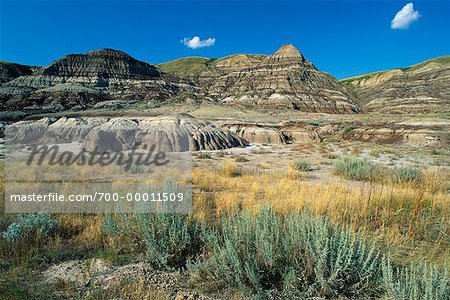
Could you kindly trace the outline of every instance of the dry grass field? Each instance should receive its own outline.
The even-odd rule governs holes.
[[[178,289],[153,290],[140,275],[129,283],[119,279],[105,290],[91,289],[87,294],[73,282],[61,280],[52,285],[46,284],[45,272],[50,266],[69,261],[99,259],[115,266],[127,266],[131,263],[143,262],[178,279],[179,288],[197,293],[195,297],[228,298],[306,298],[314,297],[347,299],[446,299],[448,290],[450,210],[448,155],[445,149],[440,152],[418,148],[399,151],[398,146],[351,142],[324,142],[288,145],[255,145],[245,148],[195,153],[192,175],[193,205],[190,215],[142,215],[138,216],[79,214],[57,214],[43,218],[43,223],[54,220],[56,225],[47,236],[36,230],[17,240],[9,241],[4,233],[0,241],[0,266],[2,270],[0,285],[3,299],[41,298],[44,294],[57,299],[66,297],[100,299],[168,299],[180,296]],[[0,230],[6,232],[10,224],[17,221],[17,216],[3,213],[0,218]]]

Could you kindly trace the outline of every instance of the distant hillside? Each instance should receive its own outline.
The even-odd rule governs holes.
[[[208,65],[215,61],[217,59],[211,59],[200,57],[187,57],[178,59],[168,62],[157,65],[163,72],[176,74],[179,75],[186,75],[194,73],[199,73],[207,69]]]
[[[171,73],[182,76],[195,76],[209,69],[220,68],[226,66],[234,67],[245,66],[249,66],[251,62],[261,61],[265,56],[256,54],[235,54],[237,55],[232,55],[221,58],[213,58],[193,57],[189,57],[177,59],[172,61],[160,64],[158,66],[163,72]]]
[[[10,81],[18,77],[25,75],[29,75],[32,73],[33,67],[23,65],[9,62],[5,61],[0,61],[0,84]]]
[[[158,68],[145,62],[139,61],[121,51],[110,49],[100,49],[91,51],[85,54],[71,54],[63,57],[53,62],[49,65],[32,71],[29,67],[9,63],[0,65],[1,70],[10,75],[1,77],[6,80],[0,87],[0,111],[21,111],[30,114],[37,111],[55,112],[59,111],[92,109],[99,101],[108,106],[111,101],[113,106],[122,107],[134,102],[149,103],[154,106],[162,102],[174,99],[182,93],[189,93],[196,88],[178,77],[161,72]]]
[[[174,106],[178,105],[212,103],[223,106],[232,106],[244,109],[261,109],[270,112],[280,109],[287,109],[305,112],[338,113],[358,113],[362,111],[383,113],[450,112],[450,56],[436,58],[406,68],[383,71],[357,76],[339,81],[329,74],[319,70],[292,45],[284,45],[271,55],[238,54],[220,58],[186,57],[155,66],[135,59],[123,52],[111,49],[101,49],[82,54],[69,54],[44,67],[33,67],[7,62],[0,62],[0,111],[19,112],[28,115],[38,112],[57,112],[70,110],[103,109],[151,109],[165,105]]]
[[[383,71],[366,74],[345,79],[341,81],[356,97],[363,108],[368,111],[389,112],[446,112],[450,111],[450,56],[444,56],[425,61],[406,68]]]

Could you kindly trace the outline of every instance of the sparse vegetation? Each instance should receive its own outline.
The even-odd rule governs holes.
[[[352,124],[353,125],[348,126],[343,129],[343,133],[346,134],[350,133],[352,131],[357,128],[356,125]]]
[[[338,155],[337,154],[329,153],[327,154],[326,154],[322,157],[326,158],[334,160],[334,159],[338,158]]]
[[[216,153],[216,157],[221,158],[226,156],[228,154],[224,151],[219,151]]]
[[[293,299],[306,297],[369,299],[446,299],[449,290],[448,271],[448,246],[449,176],[447,168],[434,168],[387,166],[372,162],[367,158],[347,156],[334,159],[333,170],[339,176],[352,180],[370,181],[377,184],[334,182],[326,185],[309,183],[303,176],[311,176],[312,162],[298,159],[285,163],[285,167],[295,172],[272,172],[262,168],[249,171],[248,165],[257,159],[256,154],[247,165],[236,161],[241,155],[223,159],[222,167],[198,168],[193,170],[194,199],[192,211],[189,215],[167,214],[45,215],[58,224],[42,239],[39,226],[14,242],[5,237],[0,237],[0,267],[8,279],[0,282],[0,289],[10,297],[31,298],[41,295],[51,295],[57,289],[72,293],[76,290],[70,283],[62,282],[51,287],[51,291],[38,289],[42,282],[24,283],[21,274],[44,271],[49,265],[74,259],[101,258],[119,265],[141,260],[151,264],[153,268],[180,275],[194,289],[204,289],[218,293],[228,291],[237,298],[247,297]],[[101,294],[92,291],[92,299],[123,297],[131,299],[166,299],[169,295],[153,291],[140,282],[111,286]],[[0,218],[0,232],[9,232],[11,223],[22,223],[17,216],[2,214]],[[207,166],[211,161],[201,161]]]
[[[292,168],[295,170],[299,171],[308,172],[313,170],[313,168],[312,164],[307,161],[301,160],[297,161],[296,161],[292,164]]]
[[[369,153],[370,156],[375,157],[379,157],[380,153],[379,150],[375,149],[371,149]]]
[[[380,167],[370,161],[366,158],[360,158],[352,156],[344,156],[335,160],[333,164],[333,170],[334,174],[350,179],[354,180],[367,181],[374,181],[380,177],[381,173]]]
[[[247,162],[249,161],[245,156],[239,155],[241,156],[237,156],[235,159],[236,162]]]
[[[194,73],[198,73],[205,70],[210,62],[215,60],[206,58],[198,57],[187,57],[164,63],[159,65],[162,71],[169,73],[180,74]]]
[[[212,159],[212,157],[210,153],[206,152],[201,152],[199,153],[195,156],[199,159]]]
[[[227,160],[224,163],[222,170],[222,174],[227,177],[236,177],[241,175],[242,174],[242,170],[237,167],[234,163],[233,161]]]
[[[254,154],[268,154],[272,152],[268,149],[252,149],[251,153]]]

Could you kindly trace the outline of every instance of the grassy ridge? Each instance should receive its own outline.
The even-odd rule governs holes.
[[[216,59],[211,59],[199,57],[185,57],[187,58],[182,58],[172,61],[160,64],[158,66],[161,70],[165,72],[170,73],[181,75],[193,74],[197,74],[207,69],[208,65]]]
[[[443,57],[439,57],[428,60],[405,68],[392,69],[395,70],[400,70],[405,72],[409,72],[417,70],[426,66],[431,63],[436,63],[445,65],[450,64],[450,56],[441,56]],[[355,76],[343,79],[340,80],[340,82],[346,85],[350,84],[355,81],[359,82],[363,80],[365,80],[378,76],[382,75],[390,71],[391,70],[388,70],[384,71],[379,71]]]

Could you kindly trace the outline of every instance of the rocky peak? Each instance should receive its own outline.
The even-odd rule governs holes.
[[[217,75],[204,85],[210,94],[218,96],[220,101],[226,104],[244,106],[274,108],[285,108],[311,112],[326,112],[330,113],[353,112],[360,112],[359,107],[354,102],[352,97],[338,81],[321,72],[310,62],[292,45],[284,45],[279,50],[259,61],[255,61],[244,68],[235,68],[230,72],[216,72]],[[246,62],[239,56],[234,56],[242,61]]]
[[[274,53],[265,58],[266,61],[274,63],[275,62],[292,61],[296,60],[300,61],[304,61],[304,57],[302,55],[299,50],[289,43],[288,45],[285,45],[280,48]]]
[[[56,61],[39,71],[39,75],[49,75],[58,76],[66,78],[76,77],[91,78],[101,77],[103,79],[147,79],[160,77],[161,73],[157,68],[147,63],[135,59],[123,52],[111,49],[100,49],[91,51],[85,54],[76,54],[68,55]]]
[[[136,60],[124,52],[111,49],[101,49],[82,54],[73,54],[65,56],[44,67],[24,76],[20,76],[0,85],[0,102],[5,109],[23,109],[53,111],[59,111],[69,109],[84,109],[92,107],[101,101],[123,101],[124,105],[128,105],[128,101],[152,101],[156,102],[163,101],[185,92],[193,93],[196,88],[191,82],[173,75],[163,73],[156,67],[145,62]]]
[[[86,56],[95,57],[100,57],[114,59],[123,59],[132,61],[136,61],[136,60],[126,53],[122,51],[108,48],[104,48],[102,49],[92,50],[86,53]]]

